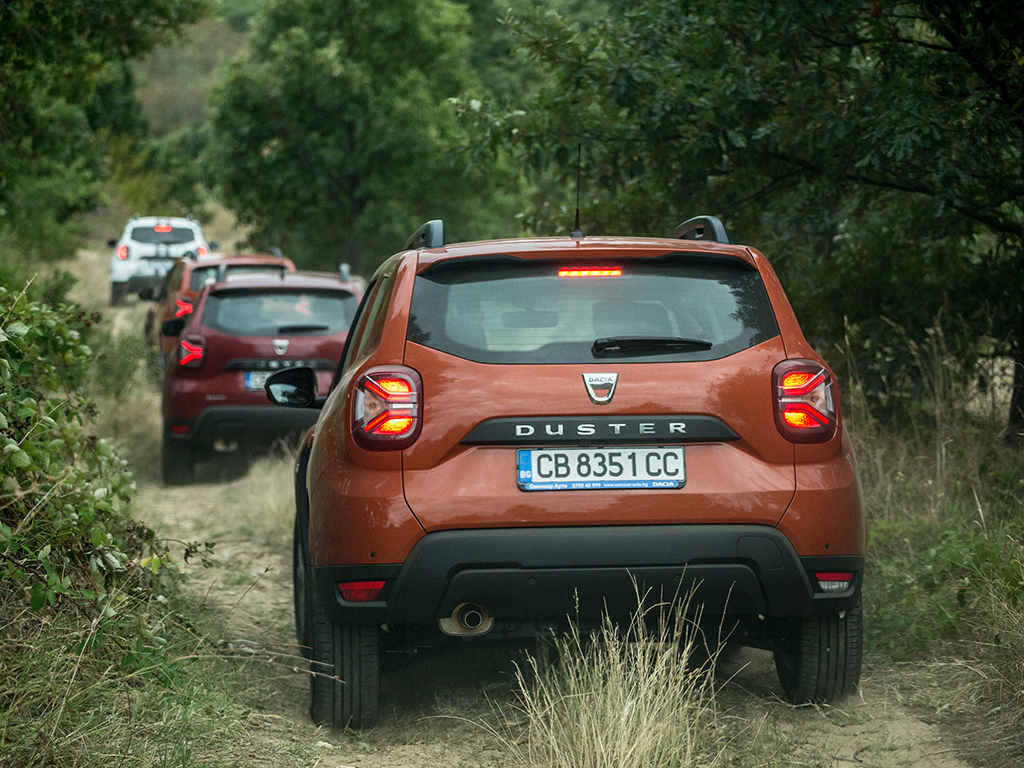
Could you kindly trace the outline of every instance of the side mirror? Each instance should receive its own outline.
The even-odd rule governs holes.
[[[218,248],[220,244],[216,241],[212,241],[208,243],[210,250],[214,250]]]
[[[175,318],[165,321],[161,326],[161,334],[168,337],[175,337],[180,336],[185,326],[186,322],[186,318]]]
[[[312,368],[304,366],[284,369],[273,374],[265,382],[265,390],[269,399],[275,404],[292,407],[311,407],[317,402],[317,377],[315,372]]]
[[[118,243],[118,239],[109,239],[107,242],[108,247],[112,248],[116,247]]]
[[[152,288],[148,288],[138,292],[138,296],[141,300],[146,301],[153,301],[155,297],[154,296],[154,292]]]

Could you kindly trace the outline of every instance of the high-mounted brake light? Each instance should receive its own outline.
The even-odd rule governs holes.
[[[176,303],[175,318],[183,317],[189,314],[193,311],[193,305],[189,300],[176,299]]]
[[[194,368],[201,367],[204,361],[205,353],[205,343],[201,340],[192,340],[180,339],[178,349],[178,362],[181,367]]]
[[[778,364],[773,371],[773,383],[776,425],[782,435],[793,443],[819,443],[829,441],[837,430],[837,398],[834,381],[829,371],[819,363],[809,360],[789,360]]]
[[[370,369],[359,378],[353,387],[352,424],[353,438],[357,444],[367,450],[381,451],[405,449],[418,439],[422,423],[422,381],[416,370],[403,366],[384,366]]]
[[[122,244],[117,247],[116,255],[119,260],[127,260],[129,253],[129,249],[127,244]]]
[[[366,602],[373,601],[380,593],[385,585],[386,581],[364,581],[360,582],[338,582],[338,587],[343,599],[349,602]]]
[[[161,233],[168,233],[172,231],[172,227],[169,225],[155,225],[153,228],[154,232]]]
[[[622,269],[615,266],[611,268],[568,268],[560,269],[558,273],[558,277],[617,277],[622,275]]]

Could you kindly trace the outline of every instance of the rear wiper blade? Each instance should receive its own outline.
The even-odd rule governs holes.
[[[675,337],[656,337],[625,336],[621,337],[600,338],[595,340],[591,348],[592,354],[596,357],[615,355],[646,354],[665,354],[683,351],[705,351],[711,349],[713,344],[705,340]]]
[[[292,325],[283,325],[278,328],[278,333],[291,333],[313,331],[328,330],[331,326],[320,324],[294,324]]]

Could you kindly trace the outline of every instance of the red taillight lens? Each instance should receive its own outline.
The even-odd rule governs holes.
[[[209,255],[209,248],[205,246],[198,246],[197,251],[197,255],[200,257],[204,257]]]
[[[365,449],[380,451],[405,449],[418,439],[422,423],[422,381],[417,371],[403,366],[371,368],[359,378],[353,390],[352,416],[353,420],[352,435],[357,444]]]
[[[189,314],[193,311],[193,305],[189,300],[176,299],[176,304],[175,317],[178,318],[183,317]]]
[[[828,441],[834,436],[837,426],[837,397],[831,373],[820,364],[809,360],[789,360],[778,364],[773,371],[773,382],[776,425],[782,435],[794,443],[819,443]]]
[[[117,247],[116,254],[117,259],[121,260],[125,260],[128,258],[129,252],[128,246],[126,244],[122,244]]]
[[[153,228],[154,232],[161,233],[169,233],[172,231],[172,227],[169,225],[155,225]]]
[[[192,338],[194,339],[180,339],[178,349],[178,362],[181,367],[192,368],[198,368],[202,366],[205,356],[205,342],[201,339]]]
[[[338,587],[344,600],[351,602],[368,602],[376,599],[382,590],[386,582],[384,581],[364,581],[360,582],[339,582]]]
[[[608,268],[568,268],[560,269],[558,273],[558,277],[617,277],[622,275],[622,269],[617,267],[610,267]]]

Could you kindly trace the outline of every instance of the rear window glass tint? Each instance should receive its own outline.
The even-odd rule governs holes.
[[[357,306],[357,299],[346,291],[278,291],[258,292],[247,291],[219,291],[209,296],[206,302],[202,320],[204,325],[228,334],[242,336],[304,335],[325,335],[343,332],[348,329]]]
[[[139,243],[173,245],[190,243],[196,239],[194,231],[190,228],[176,227],[171,227],[169,231],[158,231],[152,226],[134,227],[131,234],[131,239]]]
[[[225,266],[208,266],[194,269],[190,276],[190,289],[197,292],[208,279],[219,279],[219,270],[223,268],[227,278],[251,274],[279,274],[287,271],[284,266],[274,265],[229,265]]]
[[[690,339],[711,343],[710,349],[687,349],[655,354],[634,352],[614,354],[615,361],[662,362],[718,359],[778,336],[778,328],[760,276],[756,271],[726,263],[691,263],[675,260],[659,263],[623,262],[621,277],[558,277],[559,264],[551,261],[457,266],[425,273],[416,278],[407,339],[453,355],[482,363],[592,363],[597,359],[591,350],[596,339],[616,337],[666,337]]]

